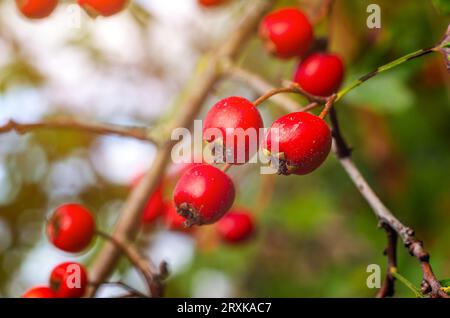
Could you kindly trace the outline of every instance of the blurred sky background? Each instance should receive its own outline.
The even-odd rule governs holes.
[[[65,0],[50,17],[39,21],[30,21],[20,15],[13,0],[0,3],[0,126],[12,119],[21,122],[33,122],[58,116],[68,116],[118,124],[151,126],[173,115],[187,85],[195,85],[191,80],[198,62],[237,25],[247,1],[236,0],[215,9],[201,9],[195,0],[136,0],[129,9],[113,17],[92,19]],[[237,180],[238,196],[236,205],[251,209],[258,221],[259,231],[252,241],[238,248],[208,242],[208,228],[199,237],[165,230],[159,226],[145,230],[139,241],[143,252],[155,261],[168,260],[172,273],[167,286],[168,296],[201,296],[370,297],[377,292],[366,287],[367,264],[380,264],[384,271],[386,261],[382,253],[386,240],[384,232],[377,228],[375,218],[334,157],[330,156],[325,165],[309,176],[262,177],[256,164],[232,170],[231,174]],[[404,223],[412,226],[431,252],[433,265],[439,278],[450,277],[450,104],[449,76],[440,55],[432,54],[405,64],[373,79],[350,94],[337,106],[344,134],[354,149],[355,161],[383,200]],[[130,181],[151,165],[156,149],[148,143],[114,136],[101,137],[75,131],[45,130],[21,136],[11,133],[0,135],[0,297],[17,297],[33,285],[46,283],[52,267],[63,260],[75,259],[89,264],[101,244],[99,239],[87,253],[74,256],[58,251],[48,243],[43,231],[46,217],[61,203],[72,201],[83,203],[95,212],[100,228],[110,232],[129,190]],[[331,21],[331,49],[342,55],[347,65],[347,82],[404,54],[435,44],[443,34],[450,20],[447,12],[432,1],[358,1],[338,0]],[[291,79],[297,61],[279,61],[268,55],[256,36],[248,44],[239,60],[240,65],[256,72],[277,86],[284,79]],[[205,111],[223,96],[238,95],[253,99],[257,96],[245,84],[225,79],[213,89],[205,105]],[[419,286],[421,279],[418,263],[399,245],[399,272]],[[141,278],[124,259],[111,281],[122,280],[140,289],[144,288]],[[368,3],[378,3],[382,10],[382,29],[370,31],[365,25]],[[276,6],[298,5],[310,14],[320,1],[280,0]],[[262,109],[266,126],[283,113],[269,102]],[[104,286],[97,296],[106,297],[122,293],[117,287]],[[326,35],[326,22],[316,26],[316,35]],[[411,296],[410,292],[398,283],[398,296]],[[166,190],[167,199],[172,194],[169,186]]]

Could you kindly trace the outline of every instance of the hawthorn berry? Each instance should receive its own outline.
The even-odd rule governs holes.
[[[304,175],[310,173],[321,165],[328,155],[330,151],[332,142],[330,130],[325,121],[317,116],[304,112],[294,112],[283,116],[274,122],[266,134],[262,145],[263,149],[273,157],[279,159],[278,173],[287,175],[292,174]],[[278,146],[278,149],[271,149]]]
[[[186,218],[177,213],[177,209],[176,208],[171,201],[170,203],[166,203],[165,208],[163,214],[163,222],[166,228],[170,230],[177,231],[182,231],[186,232],[190,230],[191,229],[185,226]]]
[[[344,65],[340,57],[334,54],[326,53],[314,53],[309,56],[303,61],[300,62],[294,74],[294,82],[298,83],[304,90],[311,94],[318,96],[328,96],[336,92],[341,84],[344,76]]]
[[[207,164],[202,164],[192,167],[183,174],[176,184],[174,191],[174,201],[178,213],[187,219],[186,226],[195,225],[209,224],[213,223],[222,217],[229,209],[232,205],[235,197],[235,190],[233,182],[226,173],[217,168]]]
[[[65,204],[57,208],[47,224],[47,234],[50,241],[58,248],[67,252],[79,252],[89,245],[95,233],[95,223],[91,213],[84,207],[78,204]]]
[[[90,16],[95,17],[99,15],[107,17],[115,14],[123,10],[126,6],[128,4],[128,0],[78,0],[78,3]]]
[[[142,222],[145,224],[150,224],[154,222],[161,214],[164,208],[163,194],[161,185],[152,193],[152,194],[148,200],[144,209],[144,211],[142,215]]]
[[[22,298],[57,298],[56,294],[55,294],[51,288],[44,286],[38,286],[30,289],[22,295]]]
[[[156,189],[150,196],[146,203],[142,216],[142,223],[147,225],[153,223],[162,213],[165,207],[163,195],[163,186],[161,183]],[[131,187],[136,187],[142,179],[143,175],[141,174],[131,182]]]
[[[276,10],[265,16],[261,22],[259,28],[259,34],[269,52],[277,57],[285,59],[303,55],[308,50],[312,43],[314,37],[313,32],[313,28],[310,22],[304,13],[298,9],[293,7],[289,7]]]
[[[254,228],[254,221],[251,215],[248,211],[241,209],[236,210],[231,210],[224,215],[216,224],[216,230],[219,236],[224,243],[234,244],[242,242],[246,240],[253,234]]]
[[[58,298],[78,298],[82,297],[86,289],[88,281],[86,271],[82,265],[78,263],[74,262],[66,262],[58,265],[52,270],[50,277],[50,286]]]
[[[203,135],[203,140],[209,143],[214,142],[213,148],[215,152],[219,151],[220,159],[223,162],[238,164],[246,163],[258,150],[259,140],[259,131],[263,126],[263,121],[259,112],[253,103],[242,97],[232,96],[221,100],[212,107],[207,114],[204,122]]]
[[[16,0],[16,4],[18,8],[25,17],[32,19],[40,19],[48,17],[54,10],[58,4],[58,0]]]
[[[214,7],[222,5],[223,3],[227,1],[228,0],[199,0],[197,1],[200,6],[207,7]]]

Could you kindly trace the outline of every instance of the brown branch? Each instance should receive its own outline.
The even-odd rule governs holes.
[[[332,109],[334,102],[336,99],[337,95],[335,94],[334,94],[327,98],[327,100],[325,106],[319,115],[320,118],[323,119],[327,116],[328,112]]]
[[[348,155],[343,157],[338,156],[340,163],[360,192],[372,209],[382,226],[388,226],[398,234],[411,255],[418,259],[423,275],[423,279],[430,287],[431,297],[439,297],[448,298],[447,294],[441,290],[440,283],[434,274],[429,261],[430,257],[428,253],[423,247],[423,243],[415,238],[414,234],[414,230],[402,224],[382,202],[369,185]],[[348,148],[344,141],[345,149],[335,151],[337,154],[345,152]],[[334,135],[339,135],[340,140],[344,140],[338,131],[334,130]],[[334,144],[338,147],[337,143]]]
[[[102,135],[116,135],[133,138],[141,140],[155,142],[149,137],[147,128],[133,127],[127,127],[116,125],[77,120],[73,119],[57,119],[53,120],[49,120],[35,123],[22,124],[12,120],[0,127],[0,134],[14,131],[21,135],[35,130],[52,129],[62,129],[77,130]]]
[[[269,84],[258,76],[248,71],[238,67],[234,66],[230,63],[226,63],[223,67],[223,72],[224,76],[238,80],[245,83],[251,87],[259,87],[258,92],[262,92],[264,93],[273,89],[273,86]],[[283,104],[286,109],[290,112],[299,111],[303,110],[296,101],[284,95],[277,95],[272,97],[273,103],[279,104]]]
[[[411,255],[417,258],[423,273],[423,278],[425,282],[425,287],[429,287],[432,297],[440,297],[447,298],[448,296],[445,292],[440,289],[441,287],[438,280],[432,270],[429,260],[429,254],[423,249],[423,243],[415,238],[413,230],[401,223],[381,201],[361,174],[358,169],[350,158],[351,150],[345,142],[340,132],[335,110],[332,106],[330,109],[330,119],[332,126],[332,132],[334,143],[334,150],[342,166],[366,201],[367,201],[379,221],[381,226],[389,226],[402,240]],[[255,79],[258,75],[252,74],[252,78],[245,82],[260,94],[264,94],[268,87],[273,90],[273,86],[260,77],[257,82]],[[286,105],[282,103],[277,104],[290,113],[292,104]],[[240,80],[245,80],[242,76]],[[241,72],[241,75],[246,74]]]
[[[269,98],[278,94],[287,93],[297,93],[297,89],[296,91],[295,87],[282,87],[280,88],[274,88],[268,91],[264,94],[262,95],[256,100],[254,102],[255,107],[259,106],[261,104],[265,101],[269,99]]]
[[[287,93],[292,93],[301,95],[307,98],[310,102],[317,103],[326,103],[326,107],[327,109],[325,113],[326,114],[336,98],[336,96],[334,95],[328,97],[324,97],[313,95],[307,92],[303,89],[296,83],[290,82],[285,82],[283,87],[277,88],[272,88],[263,93],[258,99],[253,102],[256,107],[268,99],[276,95]],[[301,110],[303,109],[297,107],[297,110]]]
[[[127,292],[127,297],[133,297],[148,298],[148,296],[142,293],[136,289],[121,281],[118,281],[114,282],[104,282],[99,285],[115,285],[120,287],[126,290]],[[97,285],[94,283],[90,282],[91,287],[92,286]],[[121,298],[124,296],[120,296],[117,298]]]
[[[189,92],[184,104],[180,106],[180,111],[178,115],[169,126],[169,132],[176,128],[192,126],[193,121],[199,112],[207,96],[221,75],[218,71],[224,60],[234,60],[248,39],[255,31],[260,19],[273,5],[274,0],[259,0],[249,2],[242,20],[232,32],[228,38],[222,41],[223,45],[216,50],[205,67],[203,72]],[[155,190],[163,175],[170,159],[171,150],[176,141],[171,140],[167,135],[167,142],[159,148],[154,163],[137,187],[132,190],[126,201],[123,209],[113,231],[113,237],[133,242],[139,230],[140,217],[150,192]],[[122,252],[113,244],[107,243],[99,253],[91,268],[91,277],[98,282],[105,281],[113,271]],[[96,288],[90,288],[86,294],[91,297],[95,294]]]
[[[395,279],[392,275],[391,271],[396,269],[397,256],[396,251],[397,240],[398,234],[386,223],[379,224],[385,229],[387,237],[388,243],[384,253],[387,257],[387,272],[382,286],[375,297],[379,298],[392,297],[394,294]],[[329,114],[330,121],[332,126],[332,134],[335,146],[334,149],[338,158],[349,158],[351,155],[351,149],[343,138],[335,109],[331,107]]]
[[[397,234],[387,223],[381,224],[385,230],[387,235],[387,239],[388,243],[384,253],[387,257],[387,270],[385,278],[383,284],[375,297],[379,298],[392,297],[395,291],[395,279],[392,274],[392,271],[395,271],[397,266],[397,257],[396,252],[397,238]]]
[[[284,85],[288,87],[291,87],[295,93],[302,95],[310,101],[310,102],[325,103],[329,100],[330,97],[326,97],[314,95],[309,93],[303,89],[300,85],[294,82],[286,81],[285,80]]]
[[[321,102],[325,102],[325,107],[320,116],[322,118],[326,116],[329,110],[333,105],[334,100],[336,99],[336,95],[334,94],[326,98],[312,95],[303,90],[298,84],[294,83],[287,83],[288,86],[284,87],[277,88],[273,88],[269,90],[258,98],[252,103],[257,107],[265,101],[272,97],[280,94],[289,93],[299,94],[307,98],[311,103],[308,105],[299,109],[297,106],[297,111],[306,111],[305,109],[307,106],[308,110],[315,108]]]
[[[330,16],[332,11],[331,9],[333,5],[334,0],[323,0],[319,5],[314,14],[311,18],[312,23],[315,25],[319,23],[323,20],[327,18],[328,22],[330,20]]]
[[[166,277],[168,272],[167,269],[167,264],[164,262],[157,268],[150,260],[143,257],[132,243],[123,241],[103,232],[97,231],[97,234],[110,242],[126,256],[137,270],[142,274],[146,281],[149,289],[150,295],[153,297],[161,297],[164,291],[162,282]],[[99,282],[94,280],[92,285],[94,286],[103,284],[103,282]]]

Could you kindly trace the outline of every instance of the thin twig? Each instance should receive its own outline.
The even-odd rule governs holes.
[[[269,99],[269,98],[278,94],[285,93],[295,93],[297,92],[295,88],[293,87],[283,87],[279,88],[275,88],[270,90],[261,96],[256,100],[253,103],[255,107],[259,106],[261,104],[265,101]]]
[[[414,234],[414,230],[402,224],[382,202],[369,185],[353,162],[350,157],[340,157],[339,161],[361,194],[371,207],[381,224],[388,224],[400,237],[412,256],[416,257],[419,261],[420,266],[422,270],[424,280],[428,283],[431,289],[431,295],[434,297],[440,297],[447,298],[447,296],[440,288],[440,284],[433,272],[429,260],[429,253],[423,249],[423,243],[415,238]]]
[[[430,53],[438,49],[434,46],[432,47],[418,50],[414,52],[405,55],[395,60],[377,68],[374,70],[362,76],[345,87],[337,93],[336,101],[340,100],[343,96],[347,94],[354,89],[373,77],[383,72],[399,65],[407,61],[409,61]]]
[[[9,120],[6,124],[0,127],[0,134],[14,131],[21,135],[35,130],[52,129],[65,129],[82,131],[102,135],[116,135],[133,138],[141,140],[154,142],[149,136],[147,128],[133,127],[128,127],[116,125],[100,123],[71,119],[57,119],[53,120],[49,120],[35,123],[22,124],[24,123],[19,123],[13,120]]]
[[[303,89],[299,84],[294,82],[288,81],[284,81],[284,83],[283,83],[285,87],[289,87],[291,88],[293,93],[296,93],[302,95],[310,101],[310,102],[325,103],[329,100],[330,97],[324,96],[319,96],[311,94]]]
[[[332,109],[334,102],[336,99],[336,94],[332,94],[327,100],[324,108],[320,114],[319,113],[319,118],[324,119],[327,115],[330,110],[331,109]]]
[[[223,167],[222,166],[222,171],[225,172],[227,172],[232,166],[233,165],[229,163],[225,163]]]
[[[254,102],[255,107],[259,106],[262,103],[272,97],[279,94],[290,93],[299,94],[304,96],[310,101],[315,103],[324,102],[328,105],[328,110],[332,105],[333,101],[335,100],[336,96],[334,95],[327,97],[316,96],[309,93],[304,90],[296,83],[290,82],[285,82],[286,86],[278,88],[273,88],[269,90],[262,95],[256,100]]]
[[[150,293],[152,297],[161,297],[163,294],[163,288],[162,281],[167,274],[167,265],[163,262],[159,269],[148,259],[144,258],[135,247],[132,243],[123,241],[108,234],[103,232],[97,231],[97,234],[115,245],[128,258],[135,268],[139,270],[142,274],[147,282]],[[98,284],[102,284],[102,282],[98,282]]]
[[[387,224],[385,223],[381,225],[385,230],[387,235],[387,239],[388,243],[384,253],[387,257],[387,266],[386,275],[383,284],[375,297],[379,298],[392,297],[395,291],[395,277],[392,275],[393,271],[396,271],[397,265],[397,255],[396,251],[397,239],[397,233]]]
[[[104,282],[99,285],[116,285],[120,287],[121,287],[129,292],[127,295],[129,296],[127,297],[134,297],[149,298],[149,297],[131,286],[121,281],[118,281],[114,282]],[[91,283],[90,285],[96,285],[95,283]],[[122,297],[121,295],[119,298]]]
[[[224,77],[228,78],[232,78],[248,84],[251,87],[259,87],[261,92],[266,92],[274,88],[269,83],[269,85],[257,75],[256,75],[251,72],[241,68],[235,66],[228,62],[224,64],[222,70]],[[282,104],[286,107],[289,112],[299,111],[303,111],[305,109],[303,107],[299,107],[298,103],[292,99],[284,95],[275,95],[272,99],[274,103],[278,104]]]
[[[314,109],[318,107],[320,105],[316,102],[312,102],[310,103],[304,107],[303,107],[302,111],[305,112],[309,112]]]
[[[316,11],[312,17],[311,16],[311,21],[314,25],[317,24],[326,18],[328,19],[326,20],[330,20],[330,16],[332,11],[331,9],[333,5],[334,0],[323,0],[319,5]]]

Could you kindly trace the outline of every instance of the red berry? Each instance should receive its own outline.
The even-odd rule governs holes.
[[[57,298],[56,294],[49,287],[43,286],[39,286],[30,289],[22,295],[22,298]]]
[[[311,45],[314,37],[312,25],[304,13],[296,8],[283,8],[272,12],[263,18],[259,27],[259,34],[269,52],[278,57],[285,59],[303,55]]]
[[[25,17],[32,19],[39,19],[48,17],[54,10],[58,4],[58,0],[16,0],[16,4],[18,8]]]
[[[334,54],[326,53],[316,53],[309,56],[303,61],[300,62],[294,76],[294,81],[298,83],[304,90],[311,94],[319,96],[328,96],[336,92],[340,86],[342,82],[344,74],[344,66],[340,57]]]
[[[205,164],[201,164],[191,168],[183,174],[177,183],[174,190],[174,200],[178,213],[187,219],[187,225],[197,224],[197,225],[213,223],[223,216],[224,213],[232,206],[235,196],[235,190],[233,182],[226,173],[210,165]]]
[[[87,209],[80,205],[76,204],[64,204],[56,209],[53,215],[47,225],[47,234],[51,242],[60,249],[69,252],[79,252],[89,245],[94,235],[95,229],[95,223],[91,214]]]
[[[78,4],[85,9],[86,12],[91,16],[95,17],[99,15],[107,17],[115,14],[123,10],[128,3],[128,0],[78,0]]]
[[[67,262],[60,264],[53,269],[50,276],[50,284],[51,288],[55,293],[58,298],[79,298],[83,296],[87,286],[88,281],[86,271],[82,265],[78,263],[72,262]]]
[[[162,188],[160,185],[152,194],[148,200],[144,209],[144,211],[142,217],[142,222],[145,224],[149,224],[154,222],[161,214],[164,208],[164,204]]]
[[[198,4],[201,6],[206,7],[214,7],[222,5],[226,0],[198,0]]]
[[[163,217],[164,225],[165,225],[167,229],[175,231],[189,231],[190,228],[189,228],[185,226],[186,218],[178,214],[176,209],[173,203],[167,203],[164,210]]]
[[[215,142],[216,152],[218,148],[224,162],[230,163],[241,164],[245,163],[255,154],[258,149],[259,139],[259,129],[263,128],[263,122],[260,114],[257,108],[251,102],[246,99],[241,97],[233,96],[221,100],[212,107],[207,114],[204,122],[203,139],[208,142]]]
[[[226,243],[234,244],[242,242],[246,240],[253,234],[254,228],[254,223],[253,219],[251,215],[248,211],[244,210],[232,210],[228,212],[217,222],[216,227],[217,232],[222,240]]]
[[[142,216],[142,224],[150,224],[154,222],[162,213],[165,207],[164,203],[163,192],[163,187],[161,183],[156,189],[150,196],[144,208]],[[131,187],[136,187],[142,179],[143,175],[141,174],[131,182]]]
[[[267,133],[263,142],[263,148],[270,152],[272,156],[280,159],[279,173],[287,175],[291,173],[301,175],[310,173],[321,165],[328,155],[330,151],[332,142],[330,130],[324,120],[314,115],[304,112],[295,112],[283,116],[274,122]],[[278,143],[278,153],[274,153],[276,150],[276,143]]]

